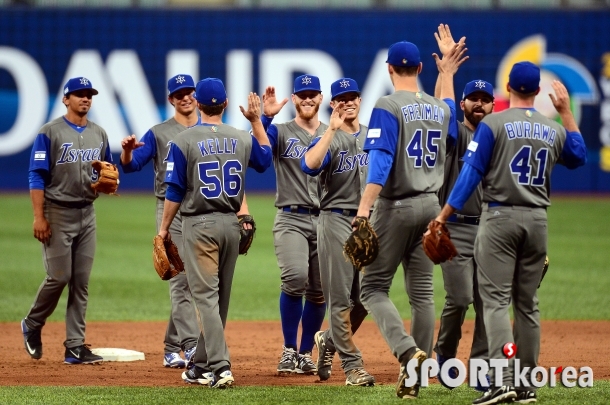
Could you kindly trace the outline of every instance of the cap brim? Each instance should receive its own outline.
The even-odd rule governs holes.
[[[337,97],[341,95],[351,93],[356,93],[359,97],[361,94],[361,92],[360,91],[348,90],[347,91],[343,91],[332,95],[331,101],[335,99]]]
[[[319,88],[311,87],[304,87],[293,93],[293,94],[297,94],[306,91],[316,91],[320,93],[322,93],[322,92]]]
[[[472,95],[472,94],[479,93],[485,94],[491,97],[493,101],[495,99],[494,95],[491,94],[485,91],[480,90],[476,90],[464,95],[463,96],[462,100],[464,100],[468,97]]]
[[[172,92],[167,95],[170,96],[180,90],[187,88],[195,90],[195,87],[190,85],[181,85],[173,90]]]

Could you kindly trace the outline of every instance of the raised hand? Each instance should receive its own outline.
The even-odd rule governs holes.
[[[347,114],[345,110],[345,102],[340,102],[336,104],[330,117],[329,127],[334,130],[339,129],[343,124]]]
[[[570,100],[568,92],[565,86],[561,82],[557,80],[553,80],[552,85],[553,89],[555,93],[555,97],[552,93],[549,93],[549,96],[555,108],[560,114],[562,113],[571,112]]]
[[[283,99],[282,101],[278,103],[276,98],[275,89],[273,86],[268,86],[265,91],[263,95],[263,112],[265,116],[269,117],[273,117],[279,113],[279,112],[284,106],[288,102],[288,98]]]
[[[121,142],[122,149],[126,151],[131,151],[145,145],[145,143],[141,142],[140,142],[136,139],[135,135],[131,134],[133,135],[124,138]]]
[[[454,47],[456,44],[453,38],[450,30],[448,24],[440,24],[438,28],[438,34],[436,31],[434,34],[440,51],[443,56],[447,55]],[[466,37],[462,37],[459,42],[465,43]]]
[[[454,45],[451,49],[448,54],[444,55],[442,59],[434,52],[432,56],[434,57],[439,73],[446,73],[454,75],[462,64],[470,57],[465,55],[467,49],[465,46],[465,42],[460,41]]]
[[[246,110],[240,105],[239,107],[242,113],[250,122],[254,122],[260,120],[261,114],[261,104],[260,97],[256,93],[250,92],[248,96],[248,109]]]

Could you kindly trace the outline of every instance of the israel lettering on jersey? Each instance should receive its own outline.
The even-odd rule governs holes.
[[[351,171],[358,167],[363,167],[368,166],[369,161],[369,157],[368,153],[358,153],[354,155],[349,155],[349,150],[341,150],[336,155],[339,160],[336,167],[332,173],[333,174],[337,174],[342,173],[347,171]]]
[[[60,148],[61,152],[60,157],[55,164],[59,165],[67,163],[73,163],[79,161],[86,162],[90,162],[100,159],[101,151],[103,147],[103,143],[100,144],[99,148],[91,148],[83,149],[73,148],[73,142],[62,144]]]

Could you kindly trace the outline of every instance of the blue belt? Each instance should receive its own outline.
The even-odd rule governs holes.
[[[300,206],[292,205],[293,206],[289,206],[281,207],[282,211],[285,212],[313,215],[319,215],[320,211],[319,209],[309,208]]]
[[[447,218],[447,221],[457,223],[461,223],[473,225],[479,225],[480,220],[480,216],[469,216],[458,214],[454,214]]]
[[[333,213],[339,214],[345,216],[353,217],[356,216],[358,211],[357,210],[341,209],[330,209],[329,211]]]

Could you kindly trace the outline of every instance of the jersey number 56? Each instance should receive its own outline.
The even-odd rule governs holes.
[[[198,164],[199,172],[199,178],[203,184],[199,191],[208,199],[214,199],[220,197],[223,192],[229,197],[237,197],[242,187],[242,179],[239,173],[242,173],[242,164],[236,160],[228,160],[222,166],[221,170],[219,161],[203,162]]]

